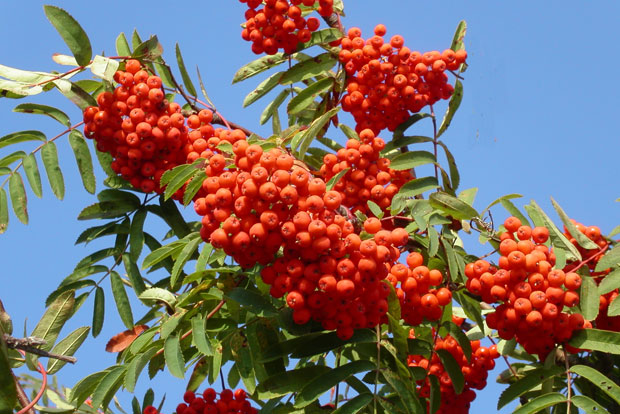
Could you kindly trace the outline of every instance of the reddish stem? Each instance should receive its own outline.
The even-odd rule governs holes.
[[[42,364],[38,361],[38,369],[42,376],[42,383],[41,387],[39,391],[33,400],[19,411],[15,414],[24,414],[32,409],[37,403],[41,398],[46,389],[47,385],[47,373],[45,369]],[[25,352],[21,350],[17,350],[22,354],[25,358]]]

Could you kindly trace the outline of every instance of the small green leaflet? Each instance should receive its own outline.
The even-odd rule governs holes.
[[[26,195],[23,181],[19,173],[15,173],[10,176],[9,181],[9,191],[14,212],[18,219],[24,224],[28,224],[27,199]]]
[[[186,89],[192,96],[196,97],[197,95],[196,90],[187,71],[181,52],[180,47],[178,43],[176,43],[175,48],[175,52],[178,66]]]
[[[59,355],[72,356],[86,339],[90,331],[91,327],[82,327],[76,329],[59,342],[52,348],[51,353]],[[46,372],[50,375],[54,374],[64,366],[66,362],[56,359],[49,359]]]
[[[24,103],[16,106],[13,110],[13,112],[28,113],[35,114],[39,114],[48,116],[56,120],[62,124],[68,127],[70,126],[70,121],[68,116],[62,111],[56,108],[49,106],[40,104],[32,103]]]
[[[24,168],[25,173],[31,188],[36,197],[42,198],[42,187],[40,174],[36,158],[34,154],[30,154],[22,159],[22,164]]]
[[[85,32],[76,20],[68,13],[64,10],[58,7],[45,4],[44,9],[46,16],[61,36],[73,54],[78,64],[84,66],[89,64],[92,54],[92,50],[90,42]]]
[[[90,151],[82,133],[78,129],[73,129],[69,135],[69,142],[74,154],[80,174],[84,188],[90,193],[94,195],[96,188],[96,182],[93,167],[92,159]]]

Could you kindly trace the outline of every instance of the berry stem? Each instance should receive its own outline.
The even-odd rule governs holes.
[[[502,354],[502,358],[503,358],[507,366],[514,378],[517,378],[517,373],[513,366],[510,363],[507,357],[506,356]],[[492,337],[491,336],[487,336],[487,338],[494,344],[492,345],[496,345],[496,343]]]
[[[42,376],[42,382],[41,387],[39,391],[32,401],[26,404],[25,407],[22,403],[23,408],[16,413],[18,414],[35,413],[32,409],[37,403],[41,398],[47,387],[47,373],[45,369],[42,364],[38,361],[38,369]],[[16,387],[22,392],[25,398],[25,394],[17,378],[13,373],[15,379]],[[17,350],[22,354],[25,358],[25,352],[21,350]],[[28,402],[26,397],[24,402]]]
[[[373,397],[374,401],[374,408],[373,413],[375,414],[377,413],[378,385],[380,368],[381,346],[381,329],[379,324],[375,328],[376,333],[377,345],[377,365],[375,374],[374,385]]]
[[[339,389],[340,381],[337,385],[336,383],[335,392],[334,409],[338,409],[339,395]],[[340,368],[342,347],[340,347],[337,352],[336,359],[336,367],[334,368]]]

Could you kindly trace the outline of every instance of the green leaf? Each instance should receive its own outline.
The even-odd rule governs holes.
[[[135,214],[131,223],[130,231],[129,252],[129,257],[132,262],[136,262],[138,259],[142,251],[144,243],[144,232],[143,228],[147,213],[147,210],[143,209],[139,209]]]
[[[471,343],[469,339],[462,329],[453,322],[451,321],[446,321],[441,325],[445,326],[452,337],[457,340],[458,343],[461,347],[464,354],[468,361],[470,361],[472,352]]]
[[[60,331],[73,312],[73,308],[75,301],[75,291],[70,290],[60,295],[48,308],[30,335],[32,336],[44,339],[47,343],[41,346],[42,349],[49,351],[55,342],[58,336]]]
[[[175,48],[176,57],[178,66],[183,80],[184,85],[188,93],[190,93],[193,97],[197,96],[196,90],[187,71],[181,52],[180,48],[178,43],[176,43]]]
[[[391,370],[386,370],[382,372],[385,379],[398,395],[408,413],[422,413],[423,409],[417,397],[410,384],[403,381]]]
[[[151,347],[145,352],[136,356],[127,366],[127,372],[124,381],[124,386],[128,391],[133,393],[139,376],[142,371],[151,358],[157,353],[157,349],[155,347]]]
[[[461,20],[458,25],[454,35],[452,43],[450,48],[455,51],[463,49],[464,47],[463,41],[467,31],[467,25],[465,20]]]
[[[368,405],[373,399],[373,395],[368,393],[364,393],[356,396],[348,401],[340,407],[332,412],[332,414],[352,414],[357,413]]]
[[[520,212],[518,208],[507,198],[508,196],[505,196],[506,198],[500,198],[499,202],[500,202],[503,207],[513,216],[517,217],[521,221],[523,225],[527,225],[530,226],[530,222],[526,216]]]
[[[93,337],[97,337],[101,331],[103,324],[105,313],[105,299],[104,290],[98,286],[95,291],[94,305],[93,309],[92,332]]]
[[[435,164],[437,161],[434,155],[427,151],[410,151],[400,154],[393,158],[390,164],[390,168],[396,170],[408,170],[415,167],[422,165],[429,164]]]
[[[256,388],[256,380],[254,372],[252,357],[246,336],[243,331],[235,331],[230,338],[230,349],[233,359],[235,362],[235,367],[239,374],[248,393],[253,394]]]
[[[175,286],[182,271],[185,265],[195,252],[202,241],[202,238],[196,237],[188,242],[185,246],[181,251],[179,255],[176,259],[170,276],[170,285],[171,287]]]
[[[198,351],[205,355],[211,355],[213,351],[212,350],[206,336],[205,329],[205,323],[202,315],[197,315],[191,319],[192,331],[192,343],[197,347]]]
[[[33,141],[41,141],[46,142],[46,137],[42,132],[33,130],[26,130],[12,133],[4,136],[0,138],[0,148],[19,143]]]
[[[463,96],[463,86],[458,78],[455,82],[453,94],[449,102],[448,107],[443,119],[440,127],[437,133],[437,137],[441,136],[445,132],[449,126],[453,118],[461,103]]]
[[[526,375],[510,385],[502,392],[498,401],[497,408],[499,410],[515,399],[517,398],[541,384],[547,379],[555,376],[563,372],[562,368],[558,366],[554,366],[549,369],[539,368],[529,371]]]
[[[620,243],[612,249],[605,253],[600,259],[595,267],[595,271],[603,271],[609,268],[616,267],[620,267]]]
[[[93,60],[92,64],[90,65],[90,69],[93,74],[94,75],[105,80],[109,82],[114,82],[114,75],[118,68],[120,63],[116,60],[107,58],[107,57],[96,55]]]
[[[139,296],[146,288],[144,281],[141,275],[137,266],[136,262],[130,259],[129,255],[125,253],[122,257],[125,268],[130,282],[137,296]]]
[[[198,160],[189,165],[186,164],[178,166],[165,172],[161,177],[160,184],[165,187],[164,195],[164,199],[167,200],[189,180],[202,169],[199,165],[204,161]]]
[[[427,177],[419,178],[411,180],[402,186],[397,196],[404,197],[413,197],[415,196],[436,188],[439,186],[436,178],[431,176]]]
[[[92,395],[92,407],[96,409],[100,407],[107,408],[110,401],[122,384],[123,378],[126,372],[127,368],[126,366],[116,366],[103,376],[97,385]]]
[[[448,163],[452,187],[455,191],[457,189],[460,183],[460,175],[456,163],[455,159],[453,155],[449,150],[447,146],[442,141],[438,141],[438,144],[442,146],[444,150]]]
[[[468,220],[479,215],[475,209],[463,201],[447,193],[439,191],[431,194],[429,198],[430,203],[433,207],[458,220]]]
[[[160,57],[163,52],[163,47],[159,42],[157,36],[151,36],[148,40],[143,42],[134,48],[132,55],[132,57],[137,58],[142,60],[151,61],[155,60]]]
[[[22,164],[24,168],[28,181],[33,192],[37,197],[42,198],[42,187],[40,175],[37,163],[36,158],[34,154],[30,154],[22,159]]]
[[[328,77],[311,84],[311,85],[304,89],[298,94],[292,98],[287,106],[287,113],[292,114],[297,114],[307,109],[310,104],[314,102],[316,98],[333,87],[335,81],[334,78]]]
[[[0,168],[4,168],[7,167],[14,162],[18,160],[20,160],[27,156],[27,154],[23,151],[19,150],[12,153],[0,159]],[[9,174],[11,170],[10,168],[5,169],[6,173],[7,174],[2,174],[4,175]]]
[[[131,50],[129,44],[125,35],[123,31],[117,36],[115,44],[118,56],[130,56],[131,54]]]
[[[321,375],[331,372],[329,367],[318,365],[310,365],[273,375],[260,383],[257,388],[259,398],[264,399],[273,398],[301,390],[304,385]]]
[[[299,140],[298,159],[303,160],[305,154],[310,145],[315,138],[319,135],[321,131],[330,120],[341,108],[337,107],[330,110],[313,121],[307,129],[303,131]],[[294,152],[297,146],[294,146],[291,142],[291,148]]]
[[[549,229],[551,242],[554,247],[566,251],[568,259],[572,261],[582,259],[577,249],[555,225],[542,209],[538,205],[535,201],[532,200],[529,206],[530,210],[527,211],[535,222],[534,217],[532,217],[532,210],[537,213],[544,224],[544,226]],[[555,265],[561,268],[562,266],[558,264]]]
[[[64,112],[56,108],[49,106],[40,104],[32,103],[24,103],[16,106],[13,110],[13,112],[27,113],[36,114],[40,114],[48,116],[56,120],[67,127],[71,126],[69,118]]]
[[[486,207],[482,212],[483,215],[486,211],[487,211],[492,207],[498,204],[503,200],[507,200],[512,199],[524,197],[520,194],[513,193],[506,195],[502,196],[495,200]],[[529,221],[527,221],[525,225],[529,225]],[[524,223],[523,220],[522,223]]]
[[[26,195],[23,181],[21,176],[19,173],[15,173],[10,176],[9,181],[9,192],[11,199],[13,210],[18,219],[24,224],[28,224],[27,199]]]
[[[237,287],[226,294],[227,297],[240,304],[249,311],[261,317],[267,317],[276,316],[278,313],[276,309],[270,301],[263,295],[258,292],[249,290],[241,287]]]
[[[72,332],[59,342],[52,348],[51,353],[59,355],[73,356],[78,349],[87,337],[90,331],[90,327],[84,327],[78,328]],[[50,359],[48,360],[47,371],[48,375],[54,374],[60,370],[66,363],[66,362],[56,359]]]
[[[604,407],[595,401],[588,397],[583,395],[576,395],[571,397],[571,400],[574,405],[584,410],[586,414],[598,414],[603,413],[607,410]]]
[[[552,392],[554,393],[545,394],[537,397],[531,400],[526,404],[520,407],[512,413],[514,414],[532,414],[540,412],[543,409],[562,402],[566,402],[566,398],[563,394],[556,392]]]
[[[104,201],[102,202],[93,204],[83,209],[78,216],[78,220],[105,219],[121,217],[137,209],[139,207],[133,203],[122,201]]]
[[[176,299],[173,293],[172,293],[167,290],[159,288],[150,288],[141,293],[138,298],[148,304],[150,302],[162,302],[168,306],[169,308],[174,309],[174,305],[176,304]]]
[[[568,343],[572,346],[577,348],[603,352],[618,355],[620,355],[620,349],[617,345],[620,341],[620,333],[616,332],[594,329],[582,329],[574,332],[573,336]]]
[[[64,10],[58,7],[49,5],[45,5],[44,10],[47,17],[63,39],[76,59],[77,63],[81,66],[85,66],[89,64],[92,54],[92,50],[90,42],[85,32],[76,20],[68,13]]]
[[[601,295],[608,293],[620,287],[620,269],[615,269],[615,270],[606,275],[599,285],[598,288],[598,293]]]
[[[403,137],[406,130],[414,124],[421,120],[432,116],[428,113],[417,113],[412,115],[405,121],[396,127],[393,137],[395,141]],[[426,142],[432,142],[433,140],[432,138],[428,138],[431,140]]]
[[[580,297],[580,307],[582,315],[585,319],[590,321],[596,319],[599,312],[599,298],[600,296],[597,285],[593,278],[589,277],[582,277],[582,282],[579,295]]]
[[[445,370],[448,374],[452,382],[453,387],[456,393],[459,394],[462,392],[465,382],[465,380],[459,364],[452,355],[451,353],[444,349],[440,349],[436,351],[443,365]]]
[[[327,46],[327,44],[331,42],[343,38],[343,33],[339,30],[335,28],[326,28],[313,32],[311,36],[311,40],[298,46],[298,51],[304,50],[312,46],[317,45]]]
[[[120,275],[113,270],[110,274],[111,288],[119,314],[124,325],[129,329],[133,328],[134,324],[132,311],[128,297]]]
[[[166,363],[171,374],[176,377],[183,379],[185,372],[185,364],[181,350],[179,338],[175,335],[170,335],[166,340],[164,346],[164,355]]]
[[[247,107],[268,93],[275,88],[279,84],[279,80],[283,73],[284,72],[276,72],[263,81],[251,92],[246,96],[243,102],[243,107]]]
[[[184,242],[177,241],[168,245],[162,246],[153,251],[148,255],[146,257],[143,262],[142,269],[146,269],[157,264],[162,261],[166,259],[175,253],[180,251],[184,246]]]
[[[73,151],[78,167],[84,188],[90,193],[94,195],[96,188],[96,182],[93,167],[92,159],[90,151],[82,133],[79,130],[75,129],[69,133],[69,142]]]
[[[280,84],[285,85],[303,81],[322,74],[332,68],[337,63],[337,59],[329,52],[318,55],[310,59],[304,60],[294,65],[283,74],[280,80]]]
[[[438,410],[441,405],[441,393],[439,380],[436,375],[429,375],[428,377],[430,384],[429,409],[429,414],[434,414]]]
[[[14,408],[17,402],[17,393],[11,365],[9,360],[7,347],[3,336],[5,333],[0,325],[0,413],[14,413]]]
[[[580,376],[585,378],[609,396],[619,404],[620,404],[620,386],[597,370],[591,367],[583,365],[575,365],[570,368],[570,371]]]
[[[81,406],[84,402],[93,392],[97,386],[106,375],[110,372],[112,368],[108,368],[108,369],[91,374],[81,380],[73,387],[71,389],[69,400],[73,402],[78,406]]]
[[[186,207],[192,201],[194,197],[202,187],[203,182],[207,178],[206,173],[201,169],[198,173],[197,172],[187,185],[184,191],[183,198],[183,203]]]
[[[0,187],[0,234],[4,233],[7,229],[9,220],[8,205],[7,195],[5,189]]]
[[[347,168],[342,170],[335,175],[331,178],[329,180],[326,184],[326,190],[329,191],[333,189],[335,185],[339,182],[341,178],[347,174],[348,171],[349,173],[350,168]]]
[[[562,222],[571,235],[576,240],[579,245],[585,249],[597,249],[600,247],[591,240],[584,234],[579,231],[576,227],[570,220],[568,216],[559,205],[552,197],[551,200],[552,204]]]
[[[257,74],[269,69],[282,63],[289,58],[282,53],[277,53],[274,55],[269,55],[261,57],[245,65],[237,71],[233,77],[232,84],[236,83],[249,78]]]
[[[618,300],[618,295],[609,305],[607,313],[609,317],[613,317],[618,316],[620,315],[620,300]]]
[[[70,100],[82,110],[86,109],[89,106],[98,106],[97,101],[87,92],[81,87],[77,83],[69,81],[65,79],[57,79],[53,81],[54,86],[56,86],[61,93]]]
[[[273,101],[268,104],[265,108],[261,114],[259,121],[261,125],[265,124],[277,111],[279,107],[283,102],[289,94],[289,91],[285,89],[280,92]]]
[[[349,376],[372,370],[376,367],[372,362],[365,360],[354,361],[334,369],[318,376],[306,383],[301,390],[296,398],[294,406],[297,408],[305,407],[314,401],[321,395],[340,382],[346,380]]]
[[[55,143],[51,141],[49,141],[41,147],[41,155],[51,188],[56,197],[61,200],[64,198],[65,189],[63,176],[59,166],[57,149]]]

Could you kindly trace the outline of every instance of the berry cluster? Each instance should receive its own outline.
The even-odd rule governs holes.
[[[397,296],[401,304],[402,319],[408,324],[412,326],[420,325],[425,318],[430,321],[435,321],[441,318],[444,307],[452,301],[452,292],[447,287],[437,287],[443,283],[443,275],[438,269],[431,269],[423,265],[423,256],[417,252],[411,252],[406,259],[407,265],[400,263],[392,265],[387,280],[391,282],[395,288]]]
[[[370,199],[385,211],[390,207],[393,197],[406,182],[410,181],[413,177],[410,171],[397,171],[390,168],[390,159],[380,157],[380,152],[385,146],[385,142],[381,137],[376,137],[374,132],[370,129],[364,129],[359,134],[360,140],[352,139],[348,140],[345,148],[341,148],[336,154],[326,154],[323,159],[324,163],[319,171],[327,181],[342,171],[348,169],[345,175],[335,184],[334,189],[340,192],[343,200],[343,205],[350,208],[353,213],[358,210],[366,214],[370,213],[367,203]]]
[[[425,369],[430,375],[434,375],[439,379],[441,398],[441,404],[437,413],[442,414],[465,414],[469,413],[469,406],[476,396],[474,389],[482,390],[486,385],[486,381],[489,371],[495,368],[495,359],[500,357],[495,345],[488,347],[480,346],[480,340],[471,341],[472,354],[469,362],[460,345],[449,333],[444,339],[437,337],[434,346],[435,351],[443,349],[449,352],[459,364],[465,380],[465,385],[463,390],[460,394],[456,394],[450,378],[436,352],[432,354],[431,360],[418,355],[409,355],[408,360],[409,366],[416,366]],[[430,394],[430,382],[428,377],[418,382],[418,391],[421,397],[428,398]],[[413,338],[413,329],[409,335]]]
[[[263,8],[257,9],[263,4],[263,0],[238,0],[242,3],[247,3],[248,9],[245,13],[246,22],[241,34],[243,39],[252,42],[252,51],[257,54],[265,53],[271,55],[276,54],[280,48],[287,54],[295,52],[299,43],[308,42],[311,38],[311,33],[319,29],[320,21],[315,17],[304,18],[303,10],[298,6],[315,7],[315,0],[266,0]],[[330,16],[333,12],[333,0],[319,0],[318,13],[322,16]]]
[[[218,393],[212,388],[207,388],[201,395],[197,395],[192,391],[186,391],[183,397],[184,403],[180,403],[176,408],[176,414],[254,414],[259,413],[257,409],[253,407],[247,399],[247,393],[242,389],[238,389],[234,391],[227,389],[222,390],[219,394],[218,400]],[[154,406],[148,406],[143,409],[143,414],[160,414]]]
[[[162,174],[167,170],[186,162],[186,156],[183,150],[188,138],[188,130],[179,105],[165,100],[161,80],[158,76],[150,75],[137,60],[131,60],[126,62],[124,71],[118,70],[113,77],[120,85],[112,92],[107,91],[99,94],[97,98],[98,106],[85,108],[83,116],[85,137],[95,139],[97,150],[111,154],[114,160],[111,164],[111,168],[138,189],[145,192],[162,191],[159,182]]]
[[[468,279],[466,286],[469,291],[481,297],[487,303],[501,303],[493,312],[486,315],[487,324],[492,329],[497,329],[500,337],[507,340],[515,337],[529,354],[538,354],[542,360],[559,343],[563,343],[571,337],[574,330],[584,328],[587,324],[581,314],[563,312],[564,307],[570,308],[579,304],[578,290],[581,284],[581,277],[576,273],[553,268],[555,257],[545,244],[549,236],[549,231],[544,227],[535,227],[523,226],[517,217],[510,217],[503,223],[507,231],[501,234],[499,269],[494,268],[484,259],[466,265],[465,272]]]
[[[265,266],[260,274],[264,282],[270,285],[271,296],[278,298],[286,295],[287,304],[292,308],[294,321],[302,325],[312,319],[322,323],[325,329],[336,329],[340,338],[349,339],[356,328],[373,327],[379,324],[387,311],[388,286],[381,281],[388,276],[390,265],[400,257],[399,247],[407,243],[409,235],[404,229],[384,230],[377,218],[369,219],[363,226],[372,239],[362,241],[353,223],[337,212],[343,201],[340,193],[333,190],[328,191],[324,180],[312,176],[310,172],[296,164],[293,157],[277,148],[264,151],[260,145],[248,143],[242,134],[230,133],[223,138],[224,131],[213,133],[220,136],[209,138],[205,156],[208,162],[202,193],[196,199],[194,205],[196,211],[202,218],[201,237],[217,248],[221,248],[245,269],[258,263]],[[227,154],[219,145],[222,140],[231,144],[233,154]]]
[[[385,42],[383,37],[386,33],[385,25],[379,24],[374,29],[375,36],[366,39],[362,38],[362,31],[358,28],[348,29],[348,36],[341,40],[342,49],[338,57],[344,65],[347,73],[347,91],[342,100],[342,109],[353,114],[357,124],[356,128],[358,132],[369,127],[377,134],[383,129],[387,128],[392,131],[413,113],[419,112],[424,106],[433,104],[441,99],[447,99],[452,96],[454,88],[449,82],[445,70],[456,70],[465,62],[467,55],[464,50],[455,51],[448,49],[443,52],[433,51],[422,54],[406,47],[402,36],[394,35],[389,42]]]

